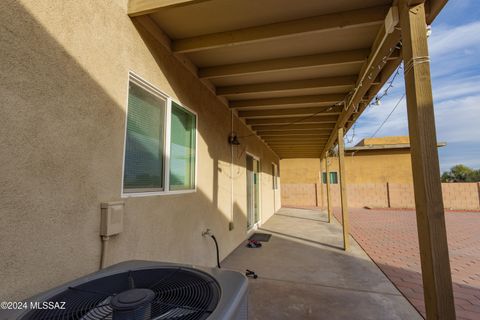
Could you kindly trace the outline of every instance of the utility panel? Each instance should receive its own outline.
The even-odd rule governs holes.
[[[118,234],[123,231],[123,222],[124,206],[124,202],[118,201],[120,202],[113,202],[101,203],[101,217],[100,236],[110,236]]]

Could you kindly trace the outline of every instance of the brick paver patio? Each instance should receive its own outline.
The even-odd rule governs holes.
[[[350,209],[351,234],[355,239],[389,278],[414,306],[425,316],[417,233],[414,211]],[[449,246],[457,319],[480,319],[480,212],[446,212],[447,235]],[[340,209],[335,209],[334,213],[338,220],[341,221]]]

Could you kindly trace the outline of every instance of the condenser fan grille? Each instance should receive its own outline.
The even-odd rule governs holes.
[[[78,319],[85,320],[108,319],[116,320],[111,304],[112,297],[133,289],[150,289],[155,295],[150,304],[149,319],[168,320],[189,320],[206,319],[213,311],[217,305],[220,295],[220,288],[216,281],[205,273],[191,269],[171,267],[167,268],[141,269],[110,275],[69,288],[47,300],[51,302],[65,302],[65,309],[37,310],[32,310],[20,319]]]

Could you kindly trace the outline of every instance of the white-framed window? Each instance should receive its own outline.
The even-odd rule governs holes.
[[[122,192],[123,196],[137,196],[189,192],[196,191],[196,166],[197,114],[169,97],[133,73],[129,73],[129,79],[124,159]]]

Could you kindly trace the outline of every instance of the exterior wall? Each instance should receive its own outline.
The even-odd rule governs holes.
[[[442,183],[442,192],[444,203],[445,208],[462,208],[475,209],[480,207],[480,183]]]
[[[347,191],[348,207],[362,207],[366,206],[376,208],[415,208],[415,203],[413,185],[409,184],[388,183],[382,184],[379,183],[375,184],[347,184]],[[446,209],[461,210],[480,210],[480,183],[442,183],[442,192],[444,205]],[[317,184],[284,184],[282,187],[282,205],[287,206],[304,206],[308,207],[317,206],[324,208],[326,207],[326,186]],[[336,207],[340,207],[340,195],[339,184],[331,185],[331,192],[332,206]],[[315,191],[317,191],[317,198],[315,198]]]
[[[297,159],[283,159],[280,161],[281,167],[280,175],[281,175],[283,185],[284,184],[310,184],[317,183],[319,178],[320,166],[320,159],[304,159],[301,158]],[[322,168],[324,168],[324,163],[322,163]]]
[[[379,150],[381,151],[367,151],[357,152],[352,157],[351,153],[345,156],[345,164],[347,176],[347,183],[352,184],[359,184],[384,183],[388,182],[395,183],[413,183],[411,161],[409,150],[401,150],[395,151],[391,150],[387,151]],[[282,169],[281,174],[283,183],[317,183],[320,170],[325,171],[325,165],[323,161],[320,168],[320,159],[282,159],[281,162]],[[338,158],[329,157],[329,170],[338,172]]]
[[[231,252],[246,236],[246,188],[245,151],[254,154],[261,159],[261,217],[264,222],[280,207],[280,192],[271,190],[271,162],[278,163],[278,159],[255,135],[242,140],[240,146],[234,148],[233,177],[230,171],[231,150],[226,140],[231,129],[231,111],[169,52],[145,33],[142,37],[126,14],[126,0],[101,1],[0,1],[1,58],[0,74],[2,105],[0,112],[0,162],[2,170],[0,188],[0,254],[1,300],[16,301],[98,269],[100,254],[100,202],[125,200],[124,232],[110,239],[107,264],[130,259],[147,259],[212,266],[216,263],[212,240],[201,236],[201,231],[209,227],[219,239],[221,259]],[[197,193],[140,197],[120,199],[125,128],[125,113],[129,69],[144,79],[198,113]],[[239,136],[251,135],[250,131],[235,118],[233,125]],[[229,232],[228,223],[233,214],[235,229]]]
[[[412,184],[389,184],[390,206],[394,208],[415,208],[414,189]]]
[[[281,193],[282,199],[282,204],[289,206],[319,206],[318,200],[317,189],[317,184],[283,184]]]
[[[398,144],[409,144],[410,142],[409,136],[384,136],[386,137],[369,138],[365,138],[356,145],[360,146],[379,145],[383,145],[387,144],[391,145]]]

